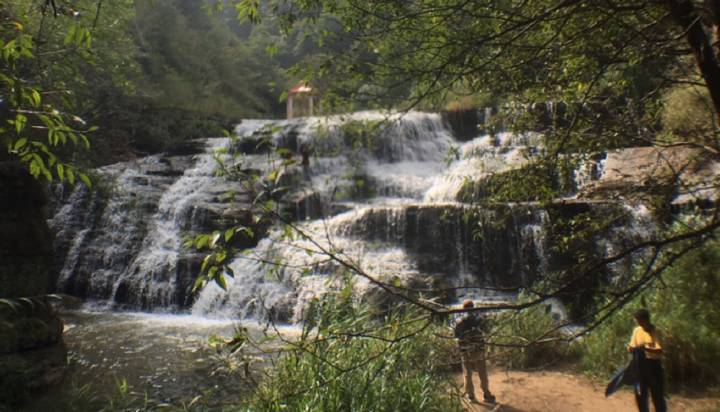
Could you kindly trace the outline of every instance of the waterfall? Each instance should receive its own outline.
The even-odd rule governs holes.
[[[576,213],[577,205],[558,205],[553,212],[534,204],[510,204],[481,208],[459,202],[458,195],[464,183],[522,167],[540,151],[540,134],[487,133],[464,142],[455,139],[438,114],[414,112],[407,113],[361,112],[345,115],[285,120],[244,120],[235,128],[236,139],[223,138],[205,139],[199,152],[191,156],[155,155],[98,169],[98,190],[90,191],[81,187],[63,195],[53,221],[61,274],[58,289],[75,295],[148,310],[190,311],[197,315],[211,317],[272,319],[291,322],[301,320],[307,305],[338,285],[336,275],[354,266],[373,279],[414,288],[462,288],[441,298],[453,300],[468,296],[492,298],[496,287],[526,287],[562,264],[548,241],[554,215]],[[185,237],[238,224],[252,225],[252,194],[238,182],[230,181],[216,174],[218,150],[228,154],[218,155],[232,167],[266,173],[281,162],[295,159],[279,179],[283,192],[279,207],[308,238],[288,235],[281,227],[270,227],[265,237],[248,241],[230,263],[235,278],[227,278],[227,292],[211,282],[197,296],[190,292],[203,255],[183,247]],[[360,298],[390,303],[367,278],[359,277],[354,286]],[[612,239],[597,245],[601,254],[611,253],[618,243]],[[273,147],[284,149],[283,159],[273,154]],[[224,194],[233,191],[234,201],[225,198]],[[329,260],[328,251],[338,258]],[[619,230],[612,236],[623,237]]]
[[[171,156],[155,155],[133,161],[111,165],[97,170],[98,180],[95,190],[90,191],[82,186],[75,188],[61,206],[50,223],[56,232],[56,248],[60,260],[58,289],[75,295],[148,309],[174,310],[189,305],[189,292],[197,265],[191,261],[197,257],[182,247],[184,236],[208,228],[200,222],[205,214],[199,212],[227,206],[216,202],[217,194],[231,189],[233,185],[215,176],[216,162],[213,156],[216,150],[227,147],[230,142],[226,137],[202,140],[202,152],[191,156]],[[255,130],[264,124],[253,124]]]
[[[535,133],[520,135],[504,132],[496,135],[483,135],[461,145],[456,154],[455,161],[451,163],[449,168],[436,176],[433,180],[432,186],[426,191],[424,197],[426,202],[456,201],[465,180],[478,180],[493,174],[519,168],[528,163],[536,153],[541,144],[540,136]]]
[[[192,213],[198,203],[205,202],[213,193],[209,190],[220,183],[214,172],[216,166],[215,161],[210,155],[206,154],[197,159],[194,165],[188,169],[172,184],[165,191],[158,202],[158,210],[151,218],[147,234],[141,245],[140,252],[129,266],[127,271],[114,282],[113,299],[119,293],[126,293],[127,289],[138,288],[136,293],[144,306],[152,305],[167,306],[171,304],[180,280],[176,276],[179,258],[183,252],[182,247],[183,230],[187,230],[193,227]],[[215,139],[208,142],[206,152],[211,153],[228,145],[227,139]]]

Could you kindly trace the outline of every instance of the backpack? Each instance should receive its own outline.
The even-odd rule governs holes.
[[[482,340],[487,327],[485,318],[472,314],[465,314],[455,323],[454,332],[455,338],[462,340]]]

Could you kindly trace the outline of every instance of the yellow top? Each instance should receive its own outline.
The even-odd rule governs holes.
[[[641,326],[637,326],[634,330],[629,344],[630,348],[636,348],[641,347],[645,348],[645,354],[647,359],[661,359],[661,352],[651,352],[646,349],[649,349],[662,350],[659,333],[656,328],[651,334],[644,330]]]

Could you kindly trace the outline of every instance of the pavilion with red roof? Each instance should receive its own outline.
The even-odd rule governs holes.
[[[313,89],[302,81],[288,91],[287,104],[287,118],[291,119],[295,117],[308,116],[312,116],[314,109],[314,102]],[[297,101],[305,104],[299,107],[297,113],[295,112],[294,103]],[[303,106],[306,108],[303,110]]]

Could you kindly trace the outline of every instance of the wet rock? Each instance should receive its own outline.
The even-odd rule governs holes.
[[[104,167],[98,170],[94,190],[77,187],[70,194],[62,193],[51,224],[56,234],[55,250],[59,275],[58,287],[60,291],[76,296],[110,300],[121,306],[151,310],[167,306],[171,310],[181,310],[192,303],[192,286],[199,271],[199,254],[183,245],[186,239],[197,234],[225,230],[236,225],[250,228],[255,236],[239,231],[228,245],[240,249],[254,246],[269,223],[253,216],[251,203],[254,196],[238,184],[215,175],[216,163],[212,156],[216,144],[226,142],[221,139],[206,139],[203,155],[157,155]]]
[[[47,204],[47,198],[44,187],[27,172],[23,165],[10,161],[2,161],[0,165],[0,235],[0,298],[37,295],[48,293],[53,290],[56,277],[53,267],[52,235],[47,226],[45,208]]]
[[[50,303],[56,311],[63,310],[70,310],[79,309],[85,302],[81,299],[70,295],[59,293],[55,293],[57,294],[47,295],[48,303]]]
[[[32,391],[56,384],[63,378],[66,362],[66,350],[62,341],[63,323],[50,303],[47,296],[30,298],[8,299],[0,300],[0,372],[0,410],[3,405],[19,405]]]
[[[690,204],[697,204],[701,206],[713,204],[720,194],[720,162],[702,149],[678,146],[665,148],[659,147],[641,147],[620,149],[608,153],[602,165],[602,170],[598,179],[589,183],[580,189],[578,197],[590,199],[613,199],[628,200],[634,198],[642,199],[651,196],[665,196],[664,201],[675,206]]]
[[[283,200],[282,204],[284,216],[293,221],[299,221],[322,218],[331,214],[325,209],[321,193],[318,193],[309,189],[295,191],[286,196]]]
[[[63,329],[63,324],[46,296],[30,298],[8,299],[0,301],[0,320],[3,326],[0,336],[0,353],[8,353],[40,348],[54,344],[60,341]]]
[[[53,345],[36,349],[13,353],[0,353],[0,411],[4,405],[12,410],[18,407],[31,396],[39,390],[58,384],[63,379],[67,363],[67,351],[62,341]]]
[[[172,147],[166,151],[167,154],[173,156],[189,156],[202,153],[204,152],[204,142],[199,139],[194,140],[188,140],[177,143]]]
[[[448,123],[456,138],[461,141],[467,141],[478,136],[479,132],[480,114],[479,110],[475,108],[469,109],[462,109],[443,112],[442,115],[443,120]]]
[[[533,279],[538,270],[539,258],[536,253],[542,246],[534,244],[542,239],[533,237],[531,232],[524,233],[522,228],[542,224],[540,211],[519,207],[499,206],[494,210],[477,211],[457,204],[441,205],[411,205],[401,208],[376,208],[368,210],[363,216],[346,227],[342,234],[357,236],[370,240],[379,240],[392,243],[399,243],[414,259],[420,272],[451,275],[457,273],[475,273],[480,285],[511,286],[520,286]],[[527,242],[533,244],[522,247]]]

